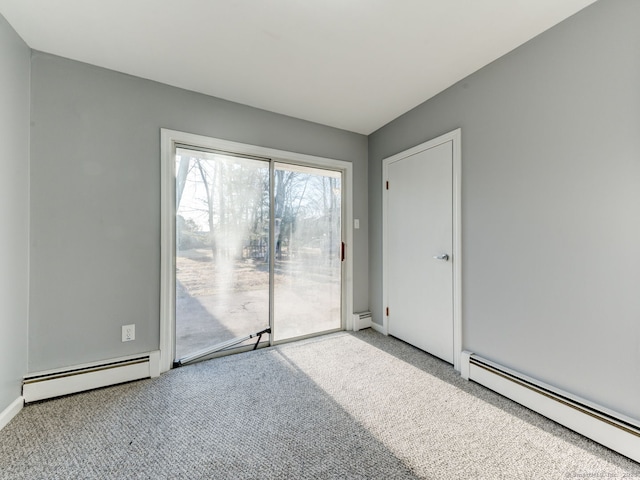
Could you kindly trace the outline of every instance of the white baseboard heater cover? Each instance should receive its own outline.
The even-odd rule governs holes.
[[[158,377],[160,372],[160,351],[96,363],[28,375],[23,378],[23,396],[26,403],[51,398],[140,379]]]
[[[372,327],[372,315],[370,311],[365,312],[355,313],[353,315],[353,331],[358,331],[363,329]]]
[[[640,422],[624,415],[610,410],[514,371],[469,352],[462,352],[461,375],[525,406],[595,441],[640,463]]]

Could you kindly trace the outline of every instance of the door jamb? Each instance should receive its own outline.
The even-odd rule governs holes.
[[[384,334],[388,336],[388,316],[386,310],[388,303],[388,257],[387,248],[388,244],[387,227],[388,222],[387,215],[388,192],[387,188],[388,172],[389,164],[447,142],[451,141],[453,149],[453,199],[452,212],[453,234],[453,250],[452,254],[453,268],[453,352],[455,370],[460,371],[460,363],[462,348],[462,245],[461,178],[461,129],[459,128],[450,132],[389,157],[383,159],[382,164],[383,173],[382,177],[383,221],[383,264],[382,268],[383,290],[381,310],[383,318],[383,326],[376,328]]]
[[[345,330],[352,330],[353,293],[353,166],[351,162],[291,152],[236,142],[161,128],[161,233],[160,284],[160,317],[159,321],[160,333],[160,372],[165,372],[171,369],[175,354],[175,257],[175,165],[176,145],[192,146],[269,158],[287,163],[338,170],[343,172],[344,217],[343,226],[347,254],[345,260],[345,272],[343,276],[342,325]]]

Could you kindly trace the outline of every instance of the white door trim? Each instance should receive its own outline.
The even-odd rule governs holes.
[[[383,202],[383,287],[382,304],[383,324],[381,329],[383,334],[388,334],[388,317],[386,311],[388,303],[388,256],[387,249],[388,243],[387,228],[388,222],[387,215],[388,191],[386,187],[389,165],[394,162],[447,142],[451,141],[453,148],[453,247],[452,257],[453,263],[453,323],[454,368],[459,372],[462,347],[462,252],[461,241],[462,236],[461,195],[461,129],[459,128],[453,131],[382,160],[383,173],[382,178]]]
[[[346,250],[342,318],[342,326],[349,331],[352,327],[353,290],[353,166],[350,162],[262,147],[161,128],[161,213],[160,318],[160,372],[167,372],[171,367],[174,359],[175,313],[175,166],[176,144],[270,158],[282,162],[343,171],[343,192],[345,205],[344,222]]]

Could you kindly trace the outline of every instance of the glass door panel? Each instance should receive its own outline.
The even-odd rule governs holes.
[[[176,154],[176,301],[175,359],[180,359],[219,344],[269,328],[269,221],[270,217],[269,178],[270,162],[263,160],[178,148]],[[253,339],[236,345],[240,346],[257,341]],[[268,340],[268,333],[261,340]]]
[[[274,255],[273,338],[278,341],[341,329],[342,230],[341,225],[342,197],[341,172],[276,163],[274,169],[274,193],[273,202],[275,251]]]

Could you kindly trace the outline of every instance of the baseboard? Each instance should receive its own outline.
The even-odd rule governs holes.
[[[472,354],[464,352],[462,356],[462,365],[461,372],[463,377],[474,381],[552,420],[640,463],[640,422],[575,396]]]
[[[20,412],[23,407],[25,402],[23,397],[21,395],[0,413],[0,431]]]
[[[121,358],[88,365],[78,366],[25,376],[23,383],[23,396],[26,403],[42,400],[117,384],[145,378],[155,377],[159,376],[159,362],[160,356],[159,351],[137,356]]]
[[[388,334],[384,326],[378,324],[374,322],[371,323],[371,328],[376,331],[386,336]]]

